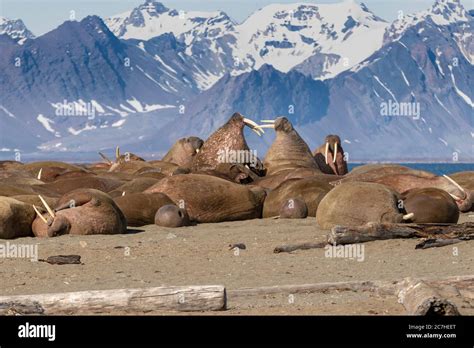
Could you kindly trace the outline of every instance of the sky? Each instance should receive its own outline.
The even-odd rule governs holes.
[[[12,19],[20,18],[31,31],[37,36],[41,35],[55,28],[65,21],[70,19],[71,11],[74,11],[75,19],[80,20],[85,16],[93,14],[105,18],[128,11],[145,2],[145,0],[0,0],[0,16]],[[219,10],[223,11],[237,22],[242,22],[252,13],[258,9],[272,3],[296,3],[300,2],[311,3],[337,3],[341,0],[302,0],[298,1],[292,0],[162,0],[163,4],[167,7],[179,10],[187,10],[212,11]],[[370,10],[380,17],[388,21],[393,21],[398,15],[400,10],[406,14],[424,10],[432,6],[435,0],[363,0]],[[473,8],[474,0],[461,0],[464,7],[468,9]]]

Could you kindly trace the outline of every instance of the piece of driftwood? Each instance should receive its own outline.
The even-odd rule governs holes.
[[[441,296],[434,288],[423,281],[419,280],[415,280],[408,279],[404,283],[398,295],[400,301],[405,308],[408,314],[427,316],[447,316],[460,315],[456,305]]]
[[[226,292],[224,286],[216,285],[206,286],[159,287],[135,289],[98,290],[62,293],[13,296],[0,296],[0,314],[9,314],[16,311],[22,314],[87,314],[113,314],[114,312],[143,313],[162,310],[167,311],[217,311],[226,309]]]
[[[305,250],[319,248],[323,248],[329,243],[325,242],[322,242],[318,243],[306,242],[308,243],[293,244],[283,245],[275,247],[274,251],[272,252],[276,253],[287,252],[291,252],[297,250]]]
[[[58,255],[56,256],[51,256],[46,259],[39,259],[38,261],[42,262],[46,262],[50,264],[62,265],[67,264],[81,264],[81,256],[79,255]]]
[[[464,240],[458,239],[427,239],[422,241],[415,246],[415,249],[424,249],[436,247],[441,247],[462,242]]]
[[[420,238],[443,239],[452,239],[469,240],[474,239],[474,223],[468,222],[461,224],[431,224],[377,223],[367,223],[366,225],[353,227],[341,226],[337,226],[333,227],[328,235],[328,243],[335,245],[359,243],[370,241],[400,238]]]

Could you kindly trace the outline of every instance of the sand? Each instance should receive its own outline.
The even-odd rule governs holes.
[[[49,239],[21,238],[8,242],[18,244],[38,244],[39,259],[54,255],[79,254],[83,265],[54,265],[17,258],[0,258],[0,295],[14,295],[106,289],[188,285],[225,285],[228,290],[262,286],[367,280],[399,280],[408,276],[435,278],[474,274],[474,241],[468,241],[440,248],[414,250],[418,240],[389,240],[364,243],[364,260],[325,257],[325,249],[316,249],[274,254],[273,249],[280,244],[325,240],[326,231],[319,229],[314,217],[300,220],[281,220],[267,219],[207,224],[175,229],[159,227],[154,225],[135,228],[126,235],[100,236],[63,236]],[[404,309],[394,296],[382,296],[372,293],[345,292],[334,293],[288,294],[265,295],[234,299],[229,297],[227,311],[218,313],[227,315],[252,314],[404,314]],[[454,298],[462,314],[474,315],[474,296],[470,299]],[[229,249],[229,244],[244,243],[247,249],[237,252]],[[473,221],[474,214],[463,214],[461,221]]]

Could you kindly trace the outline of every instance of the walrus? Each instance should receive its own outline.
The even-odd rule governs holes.
[[[88,177],[77,177],[65,179],[58,180],[48,183],[41,185],[33,185],[32,187],[35,192],[44,193],[46,190],[54,192],[62,195],[71,191],[82,188],[87,188],[99,190],[105,192],[109,192],[117,188],[123,184],[123,182],[116,180],[107,178],[103,178],[99,176],[92,176]]]
[[[175,205],[169,197],[162,193],[130,193],[113,199],[125,216],[129,226],[142,226],[156,223],[155,222],[155,217],[156,213],[162,206],[169,205]]]
[[[10,197],[4,197],[0,196],[0,239],[10,239],[22,237],[33,236],[31,227],[35,217],[35,212],[32,206]]]
[[[181,138],[176,142],[162,159],[162,161],[169,162],[176,164],[182,167],[190,168],[194,159],[196,155],[200,150],[204,142],[203,140],[197,137],[188,137],[186,138]]]
[[[323,197],[333,188],[328,182],[317,177],[308,177],[310,178],[298,179],[290,179],[285,181],[277,187],[268,193],[263,206],[263,218],[266,218],[280,215],[281,205],[290,199],[299,199],[304,202],[307,207],[307,216],[315,217],[318,206]]]
[[[216,177],[198,174],[181,174],[165,178],[153,186],[147,189],[144,193],[153,193],[160,192],[166,194],[178,207],[186,209],[191,220],[199,223],[210,222],[216,222],[253,219],[261,217],[263,203],[266,194],[264,189],[256,186],[248,185],[242,185],[235,183]]]
[[[414,215],[410,220],[411,222],[418,223],[457,223],[459,216],[459,210],[454,199],[445,191],[437,188],[415,188],[417,189],[412,189],[402,194],[403,205],[407,213],[413,213]]]
[[[363,225],[369,222],[376,222],[399,223],[409,219],[413,215],[407,214],[403,210],[399,208],[399,194],[386,186],[381,184],[365,182],[348,182],[337,186],[326,194],[319,204],[316,214],[317,222],[322,229],[330,229],[336,225],[349,226],[356,226]]]
[[[66,234],[81,235],[110,234],[116,234],[125,233],[127,229],[127,223],[124,215],[110,196],[105,193],[98,190],[90,189],[79,189],[61,196],[54,211],[44,200],[43,204],[48,214],[42,214],[36,206],[32,206],[38,214],[32,225],[33,233],[38,237],[52,237]]]
[[[244,117],[239,113],[234,113],[226,123],[216,131],[205,141],[200,150],[195,156],[191,167],[194,172],[208,170],[213,170],[221,163],[239,163],[249,166],[259,173],[263,170],[261,163],[254,153],[251,152],[244,137],[244,127],[247,126],[260,135],[260,131],[264,132],[261,127],[253,121]]]
[[[308,168],[320,172],[316,162],[307,144],[293,127],[290,121],[284,117],[279,117],[272,123],[261,127],[272,128],[276,131],[276,137],[269,149],[265,157],[263,164],[267,170],[266,175],[269,176],[277,174],[285,170],[292,169]]]
[[[174,227],[172,228],[187,226],[191,224],[187,213],[185,209],[178,207],[174,205],[167,205],[163,206],[156,212],[155,219],[155,224],[159,226],[166,227]]]
[[[398,165],[370,165],[365,168],[357,168],[346,175],[342,178],[330,184],[336,185],[348,182],[370,182],[379,183],[390,187],[399,193],[402,193],[415,188],[425,188],[432,187],[441,189],[449,193],[456,201],[458,208],[461,212],[469,211],[473,208],[474,196],[474,192],[463,188],[455,181],[447,175],[437,176],[435,174]]]
[[[112,191],[108,192],[108,193],[112,198],[133,193],[140,193],[157,183],[160,179],[151,178],[145,177],[140,177],[133,180],[127,182],[118,187]]]
[[[56,177],[69,171],[87,171],[79,166],[67,163],[55,161],[41,161],[39,162],[33,162],[25,164],[21,167],[21,170],[29,172],[32,176],[44,182],[49,182],[55,180]]]
[[[323,173],[328,174],[345,175],[348,171],[347,165],[344,154],[344,151],[342,147],[340,137],[337,135],[328,135],[325,139],[325,144],[321,145],[321,146],[314,150],[313,155],[316,161],[319,168]]]
[[[300,219],[308,217],[308,211],[306,203],[302,199],[296,198],[291,198],[284,202],[279,211],[279,217],[283,219],[296,219],[300,218]]]

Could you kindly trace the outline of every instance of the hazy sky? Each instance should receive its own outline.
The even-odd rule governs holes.
[[[130,10],[146,0],[0,0],[0,16],[11,18],[21,18],[29,29],[36,35],[41,35],[55,28],[69,18],[71,9],[75,11],[76,19],[79,20],[88,15],[95,14],[104,18]],[[162,3],[169,8],[174,8],[180,10],[199,10],[203,11],[222,10],[235,20],[241,22],[253,12],[258,9],[272,3],[295,3],[299,2],[314,3],[337,3],[341,0],[309,0],[305,1],[283,0],[166,0]],[[406,13],[412,13],[429,8],[435,0],[365,0],[357,2],[364,2],[372,12],[390,22],[396,18],[400,9]],[[463,5],[470,10],[473,6],[474,0],[462,0]]]

